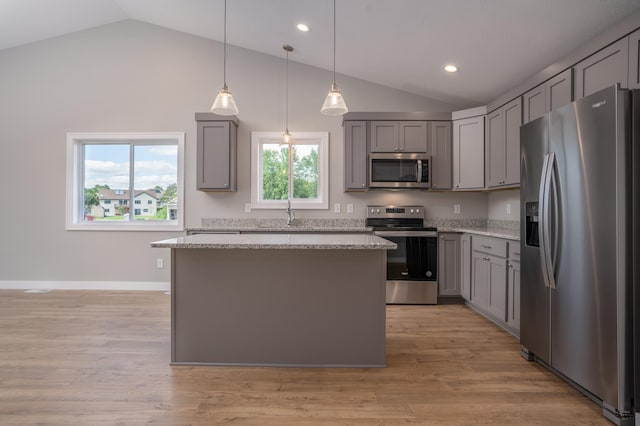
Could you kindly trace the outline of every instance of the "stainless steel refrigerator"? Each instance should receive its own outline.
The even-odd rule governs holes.
[[[623,90],[613,86],[553,111],[521,127],[521,337],[522,353],[527,359],[538,361],[601,405],[605,416],[614,423],[624,425],[640,425],[638,402],[639,351],[633,347],[639,340],[638,297],[638,214],[638,174],[634,167],[640,168],[639,132],[632,130],[640,114],[640,91]]]

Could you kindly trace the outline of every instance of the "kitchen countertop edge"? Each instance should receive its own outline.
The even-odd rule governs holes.
[[[470,227],[438,227],[438,232],[452,232],[465,233],[484,236],[506,239],[516,241],[520,241],[520,229],[489,228],[485,227],[480,228]]]

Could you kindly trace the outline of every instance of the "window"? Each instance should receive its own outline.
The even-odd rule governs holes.
[[[152,200],[148,200],[148,202],[147,202],[149,205],[153,203]]]
[[[291,202],[293,208],[302,209],[328,209],[328,132],[292,132],[292,144],[283,144],[282,134],[278,132],[252,132],[252,155],[251,208],[274,209],[286,208],[288,198]]]
[[[67,133],[67,195],[66,230],[183,230],[183,179],[184,133]],[[164,205],[150,212],[142,215],[139,208],[133,209],[133,215],[129,214],[130,205],[140,205],[142,200],[134,199],[142,194],[143,199],[153,196]],[[92,207],[113,203],[113,209],[104,209],[102,217],[92,216]],[[171,213],[165,204],[173,200]]]

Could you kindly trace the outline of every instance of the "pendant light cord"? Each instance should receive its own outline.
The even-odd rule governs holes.
[[[227,87],[226,80],[226,65],[227,43],[227,0],[224,0],[224,40],[223,73],[223,79],[225,88]]]
[[[336,0],[333,0],[333,83],[335,86],[335,82],[336,78],[335,79],[336,71]]]
[[[289,62],[288,58],[289,54],[289,50],[285,48],[286,52],[286,88],[285,86],[286,94],[286,99],[285,106],[286,104],[285,119],[285,128],[287,133],[288,131],[288,84]]]

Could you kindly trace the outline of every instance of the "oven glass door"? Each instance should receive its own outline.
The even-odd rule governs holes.
[[[400,236],[380,235],[380,236],[397,244],[397,249],[387,251],[387,281],[433,281],[437,280],[437,237],[415,236]]]
[[[371,159],[371,183],[414,182],[418,182],[418,166],[419,160],[415,159]]]

